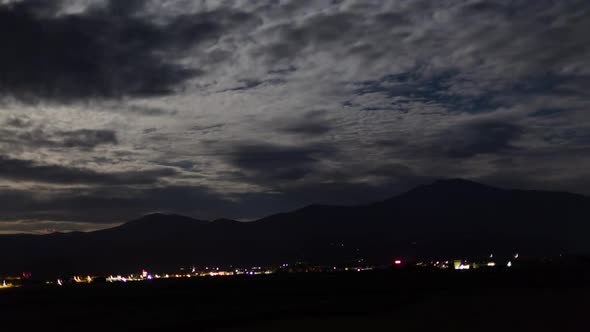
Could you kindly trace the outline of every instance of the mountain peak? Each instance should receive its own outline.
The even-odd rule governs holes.
[[[379,205],[385,205],[401,207],[434,207],[443,206],[452,202],[460,204],[466,203],[473,200],[485,198],[496,197],[505,190],[499,188],[493,187],[470,180],[455,178],[450,179],[441,179],[429,184],[419,186],[405,193],[376,204]]]
[[[463,192],[481,192],[502,190],[502,189],[490,186],[470,180],[463,179],[457,178],[452,178],[448,179],[440,179],[433,182],[429,184],[426,184],[413,188],[401,196],[405,195],[417,193],[425,193],[427,192],[440,194],[442,192],[454,193]]]

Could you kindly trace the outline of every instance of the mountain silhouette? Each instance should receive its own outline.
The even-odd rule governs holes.
[[[254,265],[287,263],[299,261],[321,264],[338,264],[361,260],[375,264],[385,264],[394,258],[419,259],[465,257],[495,254],[510,255],[516,252],[530,256],[556,255],[565,253],[590,254],[589,236],[590,198],[582,195],[559,192],[501,189],[466,180],[450,179],[415,188],[405,193],[380,202],[358,206],[311,205],[292,212],[276,214],[252,222],[242,222],[226,219],[204,221],[173,214],[151,214],[114,228],[85,233],[69,233],[42,235],[0,235],[0,259],[4,273],[30,271],[41,275],[52,274],[132,272],[142,268],[159,269],[175,269],[181,266],[202,265]]]

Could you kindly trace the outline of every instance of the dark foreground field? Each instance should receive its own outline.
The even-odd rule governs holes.
[[[421,271],[409,270],[330,274],[303,274],[180,280],[161,280],[136,284],[109,284],[55,288],[25,288],[0,291],[0,319],[2,330],[14,327],[23,332],[36,328],[44,330],[113,331],[143,330],[150,329],[196,331],[228,330],[233,331],[363,331],[380,330],[403,331],[590,331],[590,287],[588,269],[537,269],[487,272]]]

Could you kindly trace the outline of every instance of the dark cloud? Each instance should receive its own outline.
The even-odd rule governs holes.
[[[378,80],[373,81],[357,82],[355,93],[361,96],[367,94],[381,94],[385,97],[393,100],[389,107],[370,108],[366,107],[362,110],[397,110],[406,112],[411,110],[411,103],[418,102],[439,105],[450,111],[458,111],[474,113],[492,111],[503,105],[495,99],[495,94],[484,93],[472,95],[466,95],[460,91],[453,90],[453,84],[467,84],[461,81],[458,71],[450,71],[426,75],[421,68],[404,73],[387,75]]]
[[[277,123],[279,133],[280,132],[308,136],[320,136],[326,134],[332,130],[333,128],[332,124],[325,118],[326,112],[321,110],[319,111],[314,111],[308,112],[296,119],[285,119],[286,124]]]
[[[200,132],[204,134],[220,130],[226,125],[222,123],[216,123],[218,124],[202,125],[197,125],[190,128],[193,131]]]
[[[226,158],[229,163],[250,175],[252,181],[268,182],[279,181],[295,181],[303,178],[314,171],[318,167],[321,160],[325,158],[331,158],[337,152],[334,147],[325,145],[293,146],[278,145],[267,143],[243,143],[233,146],[231,151]]]
[[[494,153],[499,153],[513,150],[516,148],[511,144],[522,135],[523,129],[519,126],[507,123],[491,121],[464,125],[451,129],[443,134],[442,139],[443,149],[448,156],[452,158],[465,158],[472,157],[479,154]]]
[[[268,74],[277,75],[287,75],[297,71],[297,67],[296,67],[292,65],[289,66],[284,68],[280,68],[271,70],[268,71]]]
[[[176,114],[177,113],[176,111],[172,111],[159,108],[150,107],[134,106],[128,106],[130,107],[126,107],[125,112],[139,114],[137,115],[150,116],[172,116]]]
[[[43,99],[64,102],[93,98],[115,98],[125,96],[145,96],[171,93],[175,87],[189,78],[199,74],[199,70],[178,64],[179,57],[194,46],[217,39],[225,32],[255,20],[251,15],[226,11],[181,15],[166,22],[159,22],[138,14],[147,2],[141,1],[109,1],[105,7],[94,7],[80,14],[56,15],[61,1],[34,1],[11,2],[0,6],[0,39],[8,46],[0,54],[0,94],[28,101]]]
[[[114,145],[118,144],[117,134],[114,130],[101,129],[97,130],[91,129],[82,129],[78,130],[50,132],[39,126],[32,128],[26,128],[22,130],[0,129],[0,142],[7,143],[19,147],[41,148],[45,147],[50,148],[65,148],[63,149],[75,148],[87,150],[91,150],[101,145]],[[26,127],[32,126],[29,123]]]
[[[567,112],[568,110],[567,109],[553,108],[542,108],[528,115],[531,117],[553,117],[561,115],[563,112]]]
[[[525,128],[519,124],[499,119],[495,120],[487,119],[469,121],[447,126],[439,131],[432,131],[426,136],[414,141],[409,137],[398,137],[377,140],[371,144],[381,150],[389,158],[402,158],[402,160],[420,160],[420,169],[425,169],[432,174],[424,174],[425,177],[445,177],[445,173],[461,170],[463,161],[468,161],[481,155],[492,155],[498,158],[507,157],[520,153],[524,154],[528,148],[521,147],[516,144],[525,134]],[[454,176],[461,177],[460,173]]]
[[[279,85],[287,82],[283,79],[279,78],[273,78],[268,80],[250,79],[239,79],[237,82],[237,86],[222,90],[218,92],[234,92],[245,91],[254,89],[265,86],[272,85]]]
[[[308,144],[304,146],[296,147],[264,143],[237,144],[226,157],[227,161],[240,171],[230,176],[232,180],[252,183],[263,186],[271,192],[279,194],[281,201],[292,206],[301,206],[312,203],[333,204],[361,204],[387,198],[410,188],[414,185],[429,182],[432,178],[417,174],[407,165],[385,161],[377,164],[362,160],[348,161],[345,165],[330,168],[325,166],[333,162],[340,163],[344,160],[338,147],[324,144]],[[266,207],[262,206],[260,211],[265,211]]]
[[[5,121],[5,125],[10,127],[23,128],[30,127],[32,124],[32,120],[27,116],[18,116],[12,115]]]
[[[136,171],[112,173],[101,173],[93,170],[55,165],[48,165],[38,164],[29,160],[14,159],[6,157],[0,157],[0,178],[16,181],[24,181],[61,184],[83,184],[106,185],[125,185],[152,184],[156,183],[163,177],[177,175],[175,170],[168,168],[154,170]]]
[[[99,145],[108,144],[117,144],[118,140],[116,134],[113,130],[93,130],[83,129],[81,130],[62,132],[57,133],[56,136],[60,137],[63,145],[65,147],[93,148]]]
[[[300,122],[291,124],[281,128],[281,131],[288,133],[298,134],[303,135],[309,135],[313,136],[326,134],[332,130],[332,126],[326,122],[314,121],[310,121],[308,122]]]
[[[299,53],[309,48],[318,48],[327,49],[335,44],[339,44],[343,41],[353,44],[356,39],[361,37],[353,32],[363,19],[351,13],[342,13],[333,15],[315,15],[298,25],[288,24],[283,24],[277,27],[278,36],[277,41],[266,46],[262,49],[256,51],[255,54],[267,58],[270,63],[279,63],[282,61],[290,61],[296,58]]]

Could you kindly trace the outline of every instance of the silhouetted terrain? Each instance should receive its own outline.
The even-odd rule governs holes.
[[[0,237],[0,259],[3,272],[33,271],[36,275],[51,274],[130,272],[143,267],[154,269],[176,268],[189,265],[227,265],[268,264],[301,261],[312,263],[337,263],[363,259],[374,264],[387,264],[392,258],[465,257],[493,253],[500,255],[518,252],[528,256],[557,255],[563,253],[590,253],[589,234],[590,198],[570,193],[512,190],[501,189],[463,180],[442,180],[429,185],[418,187],[406,193],[378,203],[353,207],[312,205],[296,211],[274,215],[252,222],[239,222],[230,220],[202,221],[178,215],[152,214],[115,228],[87,233],[59,233],[47,235],[9,235]]]

